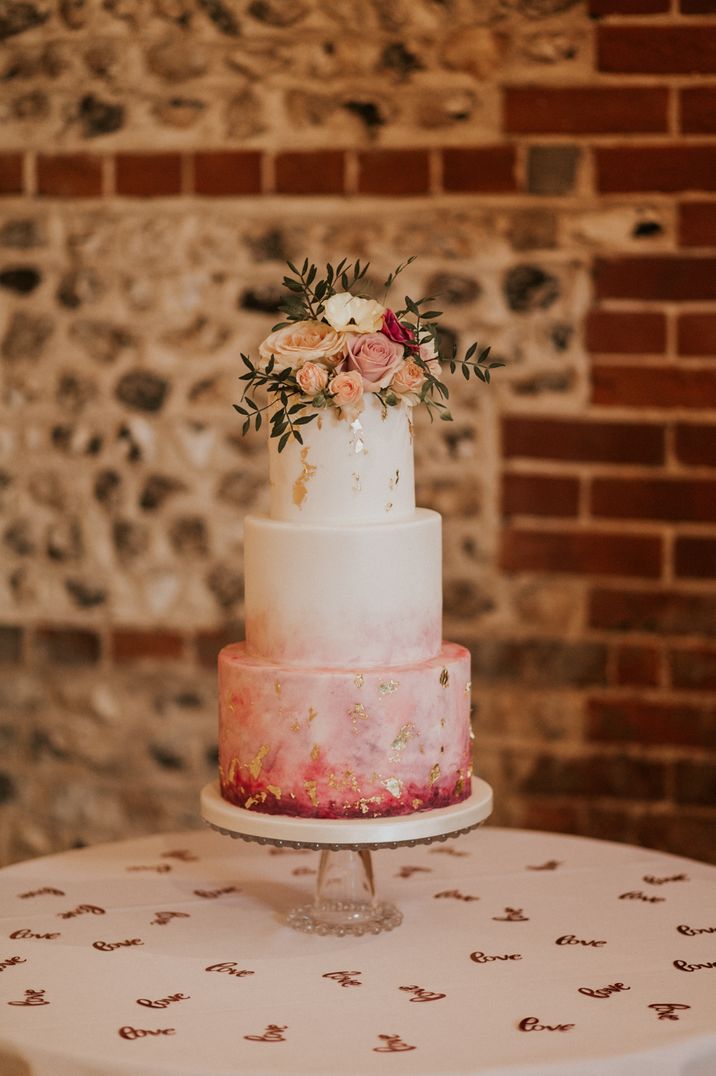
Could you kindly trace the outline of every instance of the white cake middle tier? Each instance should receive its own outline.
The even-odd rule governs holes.
[[[441,517],[435,512],[419,508],[410,519],[389,524],[317,526],[276,521],[264,516],[245,517],[245,595],[246,639],[249,651],[268,660],[299,665],[339,667],[404,664],[429,659],[440,651],[442,622]]]

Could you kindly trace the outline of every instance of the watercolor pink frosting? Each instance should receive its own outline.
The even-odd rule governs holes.
[[[406,814],[460,802],[470,794],[470,786],[469,652],[456,644],[444,643],[437,656],[411,664],[346,669],[301,667],[268,661],[249,653],[244,643],[224,647],[219,657],[220,709],[219,753],[222,795],[231,803],[268,813],[320,818],[376,817]]]

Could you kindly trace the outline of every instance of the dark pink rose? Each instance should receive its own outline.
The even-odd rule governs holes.
[[[390,340],[407,345],[411,347],[415,345],[415,336],[413,331],[400,323],[393,311],[388,309],[384,313],[382,328],[381,330]]]
[[[376,392],[388,385],[403,360],[404,349],[402,344],[390,339],[382,333],[346,334],[346,356],[342,369],[357,371],[362,376],[364,392]]]

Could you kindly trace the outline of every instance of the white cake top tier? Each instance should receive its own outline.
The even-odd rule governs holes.
[[[315,421],[300,427],[304,446],[291,439],[279,454],[277,438],[269,438],[270,517],[276,520],[314,524],[369,523],[390,522],[411,517],[415,510],[412,428],[412,407],[404,402],[385,409],[374,393],[366,393],[363,410],[355,419],[339,418],[334,408],[326,408]]]

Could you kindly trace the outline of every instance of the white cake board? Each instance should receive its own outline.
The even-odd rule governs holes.
[[[446,840],[474,829],[488,818],[492,810],[493,796],[491,787],[481,779],[473,778],[471,796],[458,804],[391,818],[329,819],[316,819],[264,814],[235,806],[222,798],[218,780],[206,784],[201,794],[201,812],[204,819],[211,827],[228,836],[265,844],[301,848],[337,850],[373,850]]]

